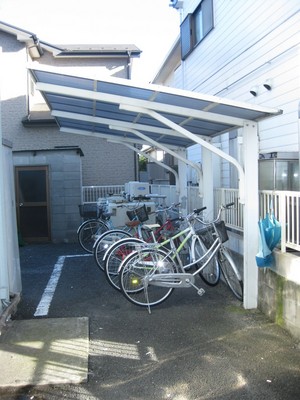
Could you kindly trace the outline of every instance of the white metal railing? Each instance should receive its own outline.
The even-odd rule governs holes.
[[[259,191],[259,214],[263,219],[269,211],[272,209],[276,218],[281,224],[282,229],[281,236],[281,251],[285,253],[287,247],[300,252],[300,192],[288,191],[265,191]],[[216,211],[221,204],[235,203],[235,207],[231,208],[224,213],[224,218],[226,225],[238,231],[242,232],[244,223],[243,216],[243,206],[238,201],[238,189],[219,188],[214,191],[215,204],[213,205]],[[82,189],[82,195],[83,203],[88,203],[95,202],[100,198],[107,197],[112,194],[121,194],[124,190],[124,185],[110,185],[108,186],[84,186]],[[178,197],[175,186],[167,185],[158,185],[154,184],[150,186],[151,193],[166,196],[165,203],[167,205],[178,202]],[[198,187],[188,186],[188,212],[203,205],[201,197],[199,199]]]
[[[234,203],[236,206],[229,208],[224,213],[222,217],[224,220],[227,226],[241,232],[243,231],[244,222],[243,215],[244,215],[243,211],[243,205],[238,202],[238,189],[219,188],[214,190],[214,205],[215,215],[217,215],[218,210],[220,206],[225,204]]]
[[[263,218],[268,212],[274,211],[274,214],[281,224],[281,251],[285,252],[287,247],[300,252],[300,232],[299,228],[300,214],[300,192],[290,191],[260,191],[260,214]]]
[[[83,186],[82,189],[82,202],[85,203],[93,203],[97,202],[98,199],[101,198],[107,197],[111,195],[117,195],[121,194],[124,190],[124,185],[108,185],[106,186]]]

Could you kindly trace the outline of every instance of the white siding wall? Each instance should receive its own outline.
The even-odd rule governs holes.
[[[193,51],[175,72],[174,77],[174,85],[181,88],[271,107],[279,108],[283,111],[282,115],[263,121],[259,123],[259,152],[264,153],[278,151],[299,151],[298,107],[300,96],[300,65],[299,48],[300,4],[299,0],[264,0],[214,0],[214,28],[208,35]],[[184,0],[183,18],[197,7],[199,0]],[[271,77],[273,84],[271,92],[263,88],[263,82]],[[250,93],[251,86],[258,86],[258,95],[254,98]]]

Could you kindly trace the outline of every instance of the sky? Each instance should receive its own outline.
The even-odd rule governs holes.
[[[66,0],[0,0],[0,20],[4,22],[29,31],[36,34],[40,40],[53,44],[134,44],[142,51],[140,59],[134,59],[133,63],[132,80],[147,84],[152,80],[179,34],[180,16],[179,11],[169,6],[170,0],[86,0],[82,1]]]

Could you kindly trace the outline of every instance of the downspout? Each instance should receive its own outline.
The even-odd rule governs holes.
[[[128,58],[127,65],[127,79],[130,80],[131,78],[131,53],[129,50],[127,53],[128,55],[127,60]]]
[[[6,227],[5,212],[4,179],[4,173],[3,169],[4,161],[3,155],[4,153],[3,149],[2,136],[2,127],[1,120],[2,116],[1,111],[1,92],[0,95],[0,252],[1,256],[0,261],[0,316],[4,310],[5,304],[9,304],[9,284],[8,265],[7,248],[6,246],[8,238],[6,238]],[[0,48],[0,58],[2,54],[2,48]]]

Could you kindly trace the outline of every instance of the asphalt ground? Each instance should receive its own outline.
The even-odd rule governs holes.
[[[89,317],[89,345],[88,382],[79,384],[58,384],[1,389],[0,398],[8,400],[48,399],[151,400],[155,399],[172,400],[218,400],[251,399],[294,400],[300,398],[300,346],[285,330],[270,321],[257,310],[245,310],[222,282],[217,287],[208,287],[199,279],[199,284],[207,292],[200,298],[194,289],[177,290],[162,304],[153,308],[150,316],[146,309],[131,304],[108,284],[102,271],[98,269],[92,257],[86,256],[77,244],[42,244],[23,246],[20,250],[23,290],[22,299],[13,320]],[[61,271],[49,309],[45,315],[35,316],[41,299],[58,260],[63,261]]]

